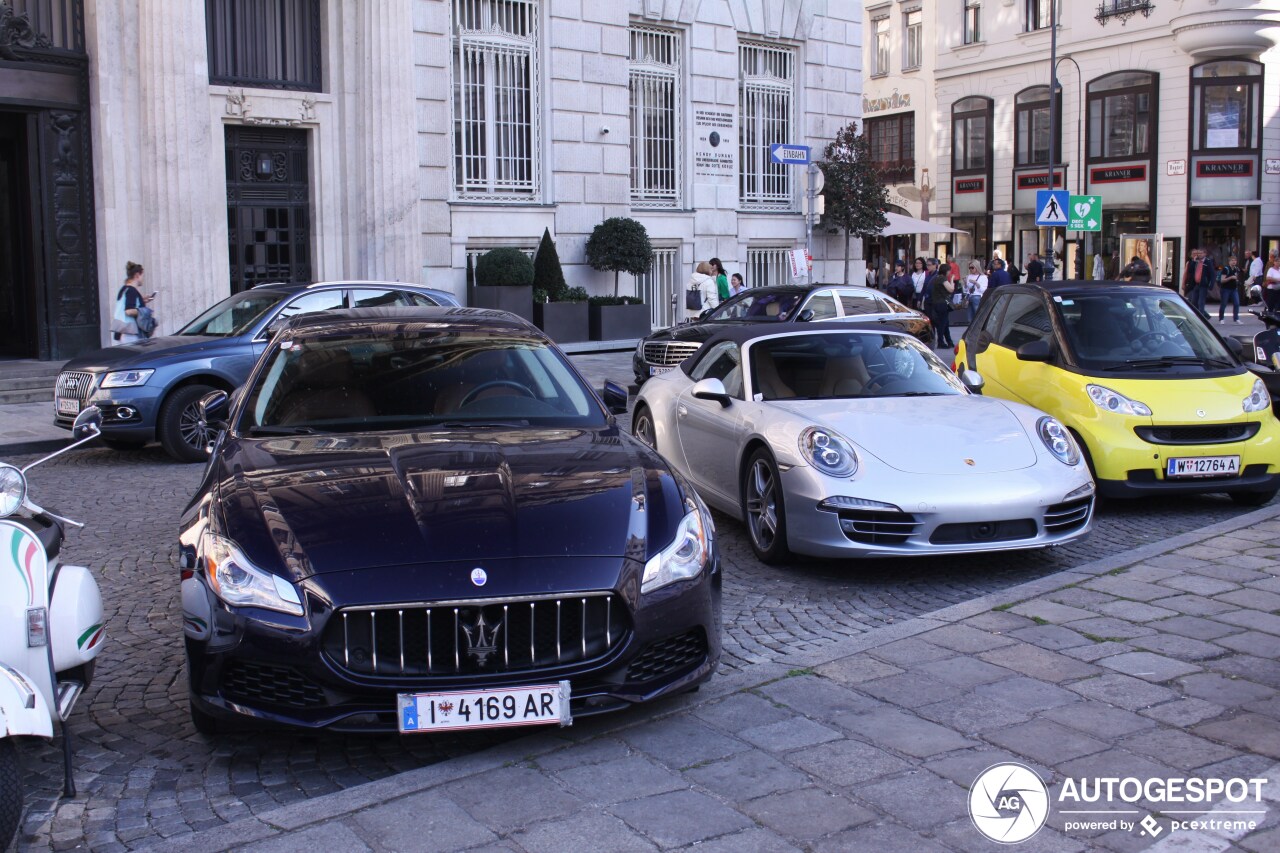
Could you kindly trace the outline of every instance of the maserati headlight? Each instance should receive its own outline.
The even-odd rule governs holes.
[[[26,480],[21,470],[8,464],[0,463],[0,518],[12,515],[22,506],[26,496]]]
[[[709,558],[710,547],[707,528],[701,511],[691,500],[685,503],[690,510],[680,521],[673,541],[665,548],[647,561],[642,581],[641,593],[651,592],[677,581],[694,578],[703,570]]]
[[[851,476],[857,471],[859,462],[851,443],[833,431],[813,426],[805,429],[799,436],[799,450],[802,458],[820,471],[831,476],[843,478]]]
[[[115,388],[134,387],[144,385],[153,373],[154,369],[140,369],[138,370],[130,370],[110,372],[105,375],[100,387],[104,389]]]
[[[303,615],[302,603],[295,587],[283,578],[253,566],[231,540],[216,534],[205,533],[202,544],[207,579],[215,594],[226,603],[235,606],[252,606],[298,616]]]
[[[1070,433],[1061,423],[1051,417],[1041,417],[1037,424],[1037,431],[1043,443],[1055,457],[1065,464],[1071,466],[1077,465],[1080,461],[1081,456],[1077,445]]]
[[[1128,398],[1104,386],[1090,384],[1086,386],[1087,393],[1093,402],[1102,410],[1121,414],[1143,416],[1149,416],[1153,413],[1150,408],[1141,402]]]
[[[643,338],[636,344],[635,355],[636,357],[642,360],[644,359],[644,348],[645,342]]]
[[[1255,380],[1253,388],[1249,396],[1242,401],[1243,409],[1245,413],[1264,411],[1268,410],[1271,406],[1271,400],[1268,392],[1262,379],[1260,378]]]

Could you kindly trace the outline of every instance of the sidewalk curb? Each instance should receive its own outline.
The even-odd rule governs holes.
[[[45,439],[9,444],[0,444],[0,458],[8,458],[13,456],[31,454],[46,454],[67,446],[70,442],[70,431],[66,438],[56,439]]]
[[[792,669],[818,667],[864,651],[924,633],[983,613],[998,605],[1046,594],[1135,563],[1280,516],[1280,506],[1271,506],[1155,543],[1149,544],[884,627],[872,629],[859,636],[837,642],[814,652],[791,655],[776,661],[754,663],[711,679],[699,692],[663,701],[641,720],[628,714],[589,718],[569,729],[536,735],[301,802],[268,811],[223,826],[147,845],[144,849],[177,853],[215,853],[349,815],[361,810],[430,789],[454,780],[533,758],[615,732],[637,727],[782,678]]]

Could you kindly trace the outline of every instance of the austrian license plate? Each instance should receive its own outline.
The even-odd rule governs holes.
[[[1194,457],[1170,458],[1167,463],[1166,476],[1170,478],[1220,476],[1238,475],[1240,471],[1240,456],[1215,456],[1213,457]]]
[[[567,680],[553,684],[514,688],[408,694],[399,694],[399,729],[401,733],[432,732],[550,724],[571,725],[570,706],[570,684]]]
[[[652,377],[672,370],[674,366],[650,366],[649,370]]]
[[[80,410],[80,404],[78,399],[70,398],[57,398],[56,403],[56,410],[58,414],[76,416]]]

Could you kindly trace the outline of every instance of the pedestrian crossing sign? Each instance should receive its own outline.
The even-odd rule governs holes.
[[[1037,226],[1066,226],[1068,221],[1069,192],[1064,190],[1038,190],[1037,195],[1036,207],[1037,213],[1036,222]]]

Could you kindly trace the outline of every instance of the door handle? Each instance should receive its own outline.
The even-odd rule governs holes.
[[[679,417],[685,417],[688,412],[687,408],[682,404],[678,406],[677,412]]]

